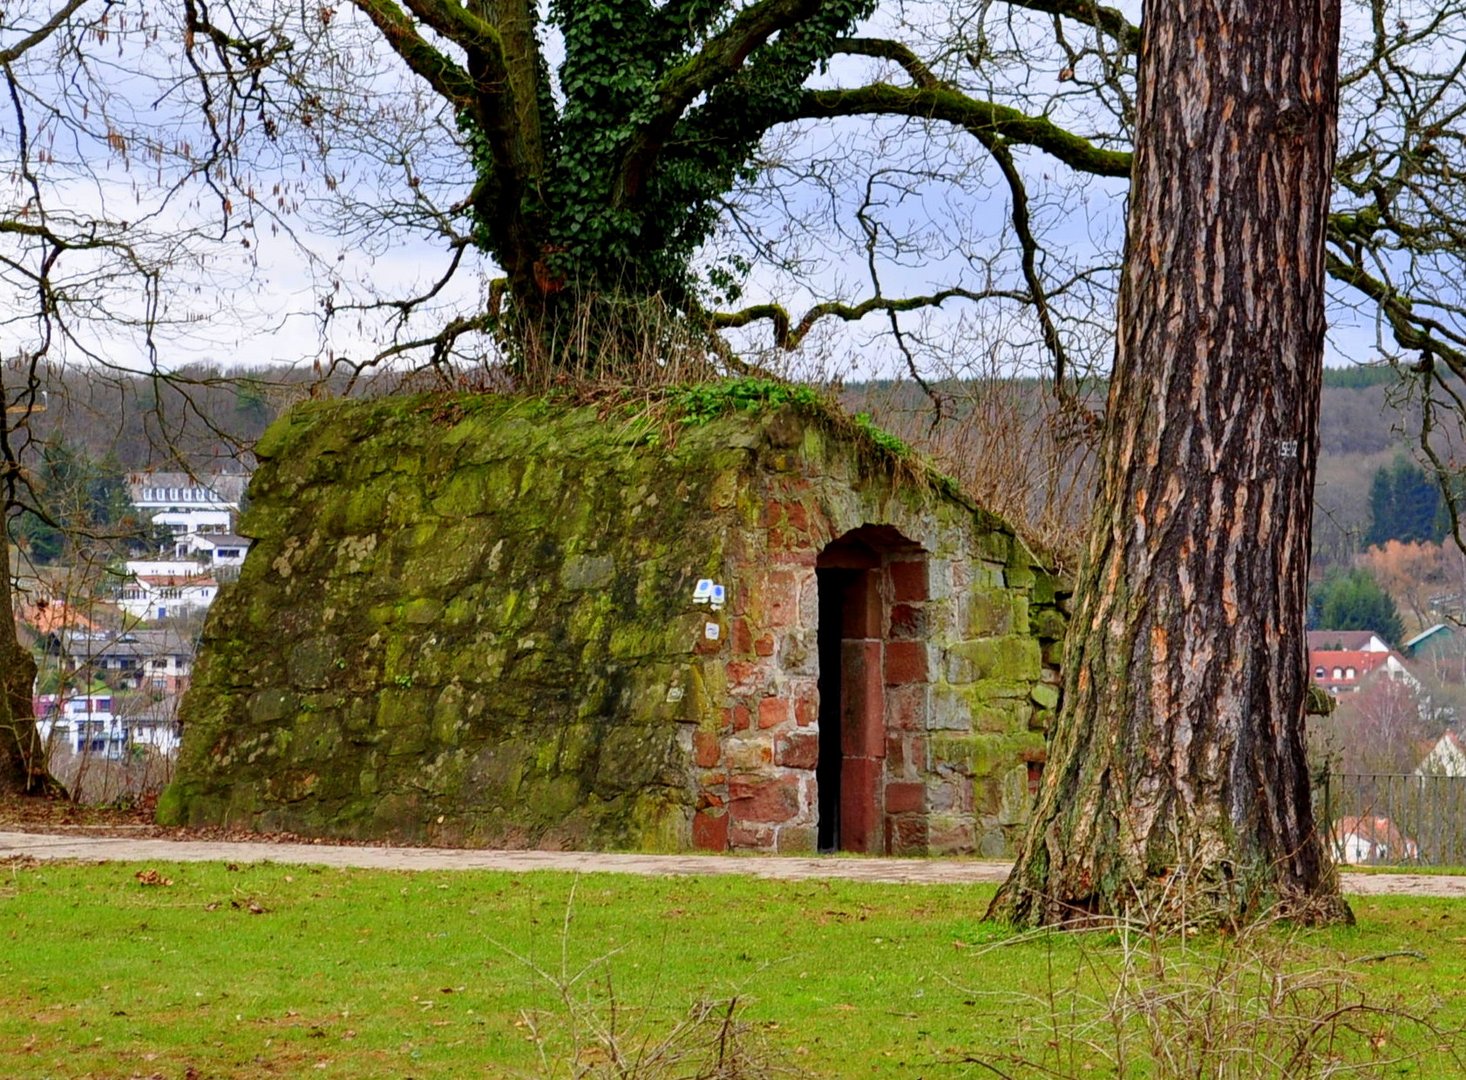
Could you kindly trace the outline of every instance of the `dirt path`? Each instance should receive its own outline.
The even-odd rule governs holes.
[[[919,884],[1001,882],[1009,866],[1003,862],[956,859],[935,860],[879,858],[674,855],[345,846],[319,843],[236,842],[93,836],[62,832],[4,832],[0,833],[0,859],[25,857],[41,860],[169,862],[269,862],[412,871],[484,869],[517,872],[548,870],[637,874],[651,876],[742,874],[777,880],[835,878],[869,882]],[[1344,892],[1357,895],[1391,894],[1466,898],[1466,877],[1407,874],[1345,874]]]

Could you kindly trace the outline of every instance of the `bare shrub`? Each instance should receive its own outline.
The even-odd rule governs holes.
[[[1350,962],[1329,957],[1306,941],[1301,930],[1275,919],[1261,920],[1233,934],[1163,933],[1121,921],[1080,945],[1082,956],[1071,977],[1060,979],[1049,964],[1049,983],[1040,995],[1000,995],[1003,1007],[1037,1018],[1017,1048],[969,1056],[966,1061],[1002,1077],[1106,1075],[1123,1078],[1238,1080],[1378,1076],[1416,1069],[1431,1075],[1460,1075],[1464,1063],[1453,1042],[1460,1033],[1442,1031],[1430,1022],[1428,1008],[1413,1008],[1402,1000],[1373,1000],[1360,982],[1358,965],[1381,956]],[[1047,936],[1028,935],[990,946],[992,952]]]
[[[790,1073],[774,1064],[770,1049],[761,1041],[759,1028],[741,1017],[743,1002],[739,996],[699,999],[687,1008],[638,1005],[622,1001],[616,989],[611,962],[614,952],[577,966],[569,959],[575,895],[573,886],[559,936],[560,963],[551,971],[527,956],[505,949],[551,991],[552,1005],[522,1012],[517,1025],[538,1050],[539,1066],[534,1075],[551,1080],[760,1080]]]
[[[864,394],[861,406],[869,409],[879,424],[931,457],[939,469],[955,478],[977,504],[1007,520],[1027,542],[1065,567],[1076,567],[1093,494],[1092,418],[1071,397],[1059,398],[1044,380],[1015,378],[994,363],[971,367],[962,378],[934,386],[941,410],[911,382]]]
[[[145,746],[136,746],[122,759],[110,758],[103,754],[86,751],[79,752],[65,743],[57,742],[48,748],[48,766],[52,775],[64,785],[73,802],[94,805],[134,805],[160,793],[172,779],[176,762],[173,756]]]

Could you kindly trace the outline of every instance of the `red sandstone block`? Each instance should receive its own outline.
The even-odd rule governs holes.
[[[800,810],[800,784],[797,776],[784,776],[772,778],[744,775],[729,780],[730,812],[738,823],[781,823],[797,817]]]
[[[805,506],[799,502],[786,502],[784,506],[785,515],[790,526],[794,529],[802,532],[808,529],[808,514]]]
[[[776,727],[787,723],[790,718],[790,704],[787,699],[772,697],[760,699],[759,708],[759,728],[764,729]]]
[[[730,689],[746,692],[755,689],[763,684],[764,667],[756,662],[740,661],[730,661],[724,665]]]
[[[818,553],[814,546],[805,544],[801,541],[799,545],[783,551],[769,553],[769,558],[772,564],[782,567],[800,567],[812,570],[816,565],[818,560]],[[807,576],[812,578],[813,574],[803,574],[802,577]]]
[[[925,601],[928,597],[928,581],[927,564],[923,559],[913,561],[892,563],[889,568],[893,589],[893,599],[898,602]]]
[[[875,639],[881,637],[881,600],[871,573],[862,574],[845,592],[842,615],[842,636],[847,639]]]
[[[785,767],[805,769],[815,769],[819,756],[819,737],[817,731],[797,730],[780,737],[776,742],[775,763]]]
[[[926,644],[919,641],[893,641],[885,645],[885,683],[892,686],[926,682],[928,678]]]
[[[881,644],[877,641],[864,642],[845,642],[842,652],[841,744],[843,753],[850,756],[876,758],[884,754],[885,710],[880,664]]]
[[[886,732],[884,722],[880,716],[867,714],[856,718],[847,717],[841,727],[841,746],[843,754],[854,757],[880,759],[884,758]]]
[[[907,752],[907,758],[912,768],[920,772],[928,768],[929,750],[926,735],[917,735],[909,738]]]
[[[908,775],[907,736],[897,733],[888,733],[886,740],[886,757],[888,773],[892,775]]]
[[[706,810],[695,814],[692,825],[692,838],[694,847],[701,850],[724,851],[728,848],[730,818],[726,812]]]
[[[885,823],[886,849],[889,854],[925,854],[928,846],[928,823],[925,816],[913,815],[905,815],[897,817],[887,817]]]
[[[925,801],[925,785],[918,782],[887,783],[885,790],[886,810],[887,814],[897,814],[911,812],[918,812],[924,809]]]
[[[897,604],[892,607],[890,617],[890,638],[905,639],[922,637],[922,610],[910,604]]]
[[[783,628],[792,626],[797,622],[799,574],[791,570],[775,570],[769,572],[765,580],[765,592],[767,607],[767,626],[771,628]]]
[[[884,772],[884,762],[876,759],[847,757],[841,763],[841,845],[844,850],[872,853],[880,852],[881,837],[879,829],[883,813],[879,804],[880,788]]]
[[[928,690],[924,683],[913,683],[908,685],[888,687],[885,693],[885,704],[887,727],[894,730],[909,731],[922,731],[926,729],[927,698]]]
[[[731,710],[725,710],[725,714],[730,712],[729,725],[731,730],[736,732],[748,730],[751,726],[751,711],[746,705],[735,705]]]
[[[882,686],[881,645],[880,641],[844,641],[841,648],[842,726],[847,735],[842,741],[844,753],[861,755],[863,743],[860,738],[848,733],[866,731],[883,723],[884,697]]]
[[[734,821],[729,827],[728,844],[732,850],[754,850],[773,851],[775,842],[775,830],[769,826],[765,825],[742,824]]]
[[[742,617],[736,617],[732,623],[731,643],[733,655],[743,657],[750,655],[753,651],[753,637],[751,628],[747,619]]]
[[[811,726],[818,720],[819,706],[817,692],[813,695],[801,695],[795,702],[795,713],[797,725],[801,727]]]
[[[774,649],[774,638],[769,634],[765,634],[753,642],[753,650],[759,657],[769,657],[773,655]]]
[[[695,763],[701,768],[711,768],[717,765],[721,758],[721,740],[716,733],[699,730],[694,733],[693,739]]]

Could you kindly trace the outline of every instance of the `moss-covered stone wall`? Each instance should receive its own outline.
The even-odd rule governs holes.
[[[159,807],[164,820],[461,844],[809,850],[817,828],[819,558],[834,539],[875,524],[902,538],[873,580],[878,672],[865,672],[876,696],[862,765],[874,778],[873,841],[880,850],[1002,851],[1026,812],[1029,762],[1042,760],[1043,726],[1057,696],[1054,645],[1063,632],[1053,582],[1005,526],[927,483],[895,477],[880,455],[823,420],[787,409],[732,416],[676,431],[618,415],[501,398],[434,396],[300,405],[265,435],[241,530],[255,540],[239,579],[211,610],[193,683],[183,706],[184,738],[177,777]],[[698,578],[725,583],[730,603],[716,614],[691,602]]]

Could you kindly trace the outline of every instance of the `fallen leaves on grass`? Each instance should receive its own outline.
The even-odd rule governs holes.
[[[134,875],[139,883],[145,886],[170,886],[174,884],[173,879],[163,876],[156,869],[151,868],[139,871]]]

